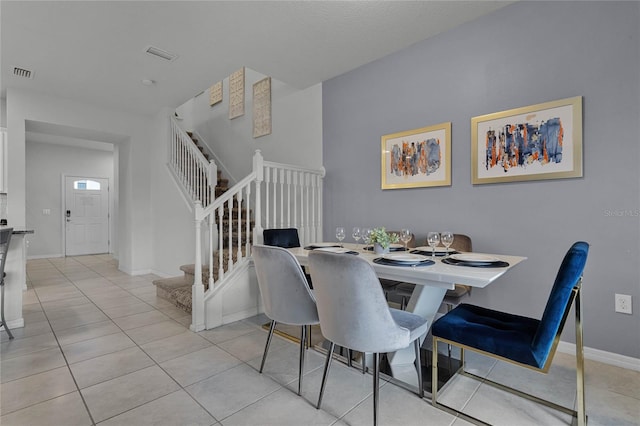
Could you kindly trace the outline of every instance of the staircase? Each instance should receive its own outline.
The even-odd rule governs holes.
[[[229,188],[228,179],[224,179],[216,164],[201,146],[195,133],[185,133],[171,117],[171,136],[168,167],[185,196],[192,204],[195,215],[195,255],[194,264],[180,266],[184,275],[154,281],[158,296],[192,314],[191,330],[200,331],[261,313],[260,296],[250,256],[253,242],[261,243],[263,227],[270,228],[296,227],[299,231],[301,244],[320,240],[322,236],[322,184],[324,169],[316,170],[290,165],[264,161],[259,149],[253,156],[251,173]]]
[[[176,307],[183,310],[188,313],[192,313],[192,287],[195,280],[195,264],[187,264],[180,267],[184,274],[181,276],[154,280],[153,283],[156,287],[156,292],[157,296],[172,303]],[[215,187],[215,198],[219,197],[227,191],[229,180],[222,178],[222,174],[221,170],[217,170],[217,184]],[[237,218],[239,214],[244,218],[242,223],[246,223],[246,218],[251,216],[251,210],[247,214],[246,210],[237,206],[237,203],[231,213],[231,218]],[[229,214],[225,214],[221,222],[217,219],[216,224],[220,233],[220,223],[222,223],[222,230],[223,236],[228,236],[229,224]],[[228,270],[224,265],[228,265],[229,247],[228,238],[223,238],[223,247],[222,251],[223,263],[223,270]],[[202,266],[202,281],[205,282],[205,292],[208,288],[209,265]],[[209,156],[199,144],[197,139],[193,136],[192,132],[186,132],[193,141],[205,158],[209,161]],[[213,277],[217,281],[219,266],[215,262],[213,269]],[[237,242],[238,236],[236,232],[232,237],[232,242]],[[233,253],[232,258],[233,262],[237,262],[237,253]],[[244,236],[241,244],[246,244],[248,239]],[[218,256],[217,249],[214,253],[214,257]],[[243,248],[243,257],[247,251]],[[248,243],[252,242],[251,234]],[[251,228],[255,222],[251,221]]]

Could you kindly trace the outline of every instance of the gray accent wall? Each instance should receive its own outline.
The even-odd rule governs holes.
[[[384,226],[395,229],[410,227],[422,245],[428,231],[452,230],[472,237],[474,251],[523,255],[529,258],[485,289],[474,289],[469,302],[536,318],[540,318],[563,254],[575,240],[589,241],[591,248],[585,275],[583,298],[585,345],[590,348],[640,359],[640,177],[639,173],[640,87],[640,2],[517,2],[486,16],[323,83],[323,155],[326,172],[324,199],[325,239],[332,240],[335,226]],[[471,185],[470,159],[471,117],[575,96],[583,96],[584,174],[583,178],[479,185]],[[452,183],[450,187],[380,190],[380,136],[448,121],[452,122]],[[614,293],[633,295],[633,315],[614,313]],[[573,322],[570,318],[561,340],[574,343]]]

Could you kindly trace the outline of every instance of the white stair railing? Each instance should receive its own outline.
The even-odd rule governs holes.
[[[212,203],[215,198],[215,188],[217,184],[217,166],[213,160],[209,162],[186,132],[182,130],[174,119],[170,117],[171,129],[171,140],[169,158],[169,164],[175,174],[181,182],[192,202],[200,201],[202,205],[206,207]]]
[[[225,278],[231,276],[237,268],[245,263],[250,255],[251,242],[261,243],[263,229],[296,227],[299,231],[301,244],[313,241],[320,241],[322,237],[322,184],[325,173],[324,169],[316,170],[296,166],[264,161],[261,152],[257,150],[253,158],[253,171],[247,176],[206,207],[196,202],[195,217],[196,250],[195,261],[195,274],[192,292],[192,330],[199,331],[207,328],[205,302],[213,297],[224,286]],[[203,222],[208,223],[207,241],[202,241],[201,232]],[[207,287],[206,292],[202,271],[202,264],[208,265]],[[218,272],[216,278],[214,271]]]

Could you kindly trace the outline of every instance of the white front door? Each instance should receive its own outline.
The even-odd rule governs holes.
[[[109,179],[99,178],[65,176],[65,210],[63,214],[65,218],[66,236],[65,253],[68,256],[104,253],[109,253]]]

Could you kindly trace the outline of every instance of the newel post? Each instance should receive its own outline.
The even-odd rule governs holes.
[[[203,213],[202,205],[200,201],[195,201],[195,261],[194,282],[192,288],[192,321],[190,329],[195,332],[200,331],[205,329],[205,320],[204,315],[205,311],[204,302],[204,286],[202,280],[202,255],[201,228]]]
[[[255,180],[255,224],[253,232],[253,240],[255,244],[263,244],[263,229],[261,223],[262,216],[261,207],[261,188],[264,177],[264,161],[260,150],[258,149],[255,153],[253,159],[253,171],[256,177]]]

